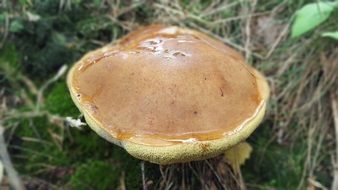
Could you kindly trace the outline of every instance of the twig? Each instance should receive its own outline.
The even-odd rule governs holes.
[[[334,164],[334,176],[333,174],[334,179],[332,183],[332,185],[331,189],[334,190],[338,189],[338,109],[337,96],[338,92],[332,93],[331,94],[331,99],[332,111],[334,122],[335,131],[336,145],[336,160]]]
[[[0,157],[4,166],[6,172],[9,180],[9,183],[14,190],[24,190],[25,188],[22,183],[20,178],[18,174],[14,168],[10,159],[7,149],[5,145],[5,142],[3,134],[4,133],[4,129],[1,125],[0,128]]]
[[[125,177],[125,172],[123,171],[119,179],[120,185],[118,189],[121,190],[126,190]]]
[[[147,190],[148,189],[147,186],[145,178],[144,163],[144,161],[142,161],[140,165],[141,165],[142,180],[143,190]]]

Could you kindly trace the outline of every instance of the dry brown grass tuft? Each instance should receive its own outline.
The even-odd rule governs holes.
[[[175,164],[164,166],[159,166],[161,176],[160,180],[155,183],[151,185],[151,188],[158,189],[192,189],[196,188],[197,184],[201,184],[200,188],[210,190],[223,189],[227,190],[231,190],[244,189],[244,184],[242,180],[241,174],[236,174],[232,169],[225,159],[223,155],[214,158],[202,161],[192,162],[179,164]]]

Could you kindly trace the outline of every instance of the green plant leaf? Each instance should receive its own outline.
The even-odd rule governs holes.
[[[95,0],[93,1],[95,6],[99,7],[102,2],[102,0]]]
[[[10,23],[10,27],[9,29],[10,31],[16,33],[14,32],[19,32],[24,29],[24,27],[21,21],[18,20],[14,20],[14,21]]]
[[[334,32],[328,32],[322,33],[322,37],[328,37],[338,40],[338,31]]]
[[[334,9],[337,4],[337,2],[319,2],[317,3],[311,3],[304,6],[296,12],[296,17],[294,22],[292,26],[292,37],[298,37],[307,32],[313,29],[324,21],[329,18],[330,15]]]
[[[52,36],[53,43],[58,44],[62,46],[66,46],[67,42],[66,36],[64,34],[57,32],[52,32],[51,36]]]
[[[0,22],[6,21],[5,20],[6,16],[5,13],[1,13],[3,14],[0,14]]]

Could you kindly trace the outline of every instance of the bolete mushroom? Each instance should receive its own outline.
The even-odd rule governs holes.
[[[209,158],[219,155],[235,145],[245,140],[255,129],[263,118],[269,93],[269,89],[264,76],[247,64],[241,55],[231,48],[201,32],[173,26],[151,25],[132,32],[115,43],[88,53],[72,67],[68,75],[68,84],[72,99],[83,114],[88,124],[94,131],[107,140],[122,147],[133,156],[141,159],[160,164],[166,164],[184,162]]]

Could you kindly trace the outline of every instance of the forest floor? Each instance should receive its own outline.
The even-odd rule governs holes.
[[[196,173],[192,168],[200,168],[200,172],[204,171],[201,165],[210,165],[208,160],[173,166],[170,170],[165,167],[137,160],[120,148],[105,141],[86,126],[72,127],[70,119],[83,119],[71,99],[65,81],[67,69],[86,52],[110,43],[141,25],[160,23],[192,28],[206,33],[222,41],[242,53],[248,63],[266,75],[271,89],[271,94],[265,119],[259,127],[248,140],[254,150],[250,158],[241,169],[243,182],[248,189],[330,189],[336,168],[337,149],[333,108],[337,101],[338,52],[337,41],[321,37],[321,32],[337,29],[338,15],[336,10],[328,21],[299,38],[290,38],[290,32],[295,12],[309,2],[304,0],[250,0],[205,1],[199,0],[188,1],[166,0],[155,1],[83,0],[31,0],[9,1],[5,0],[0,3],[0,127],[5,129],[4,136],[11,160],[23,183],[27,189],[139,189],[146,186],[150,189],[164,188],[169,189],[193,189],[201,186],[212,189],[220,185],[203,186],[205,178],[188,173],[189,179],[172,176],[177,172]],[[0,185],[0,189],[8,187],[9,177],[5,174]]]

